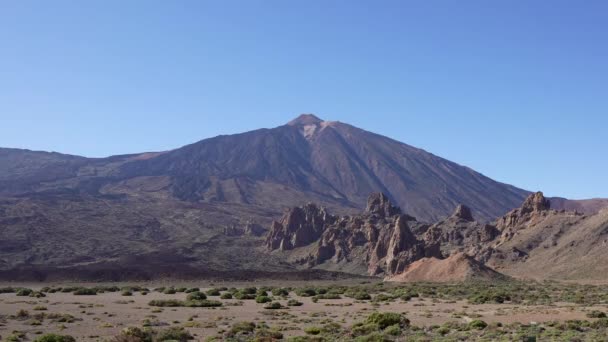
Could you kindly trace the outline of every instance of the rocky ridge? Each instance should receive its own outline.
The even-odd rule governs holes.
[[[403,213],[383,193],[375,193],[370,196],[365,211],[359,215],[338,217],[330,215],[323,209],[310,204],[306,206],[289,210],[280,221],[273,223],[266,241],[266,249],[286,251],[280,246],[289,246],[288,250],[301,251],[293,262],[307,268],[324,268],[359,263],[366,268],[368,275],[383,275],[389,279],[415,279],[435,274],[428,269],[433,265],[458,265],[459,269],[484,277],[495,277],[493,268],[509,269],[525,261],[540,248],[549,248],[537,242],[551,240],[555,243],[585,216],[577,213],[550,209],[550,202],[540,191],[530,195],[521,206],[490,223],[476,222],[470,209],[463,205],[457,206],[452,215],[432,225],[421,222]],[[314,215],[302,215],[314,209]],[[409,272],[409,276],[398,276]],[[457,279],[462,275],[451,275]],[[417,265],[414,272],[411,265]],[[549,231],[553,232],[548,236],[544,236]]]

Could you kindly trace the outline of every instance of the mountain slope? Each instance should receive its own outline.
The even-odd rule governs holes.
[[[168,176],[171,180],[171,193],[178,199],[189,201],[211,201],[247,203],[273,207],[299,204],[305,198],[338,207],[361,208],[370,192],[383,191],[407,212],[425,220],[433,220],[448,215],[458,203],[468,203],[482,218],[491,219],[518,205],[526,195],[526,191],[494,181],[470,169],[448,161],[421,150],[382,136],[367,132],[344,123],[323,121],[311,115],[304,115],[286,125],[271,129],[265,129],[234,135],[211,138],[148,159],[132,161],[120,166],[117,177],[123,179],[144,176]],[[290,196],[276,203],[284,191]]]

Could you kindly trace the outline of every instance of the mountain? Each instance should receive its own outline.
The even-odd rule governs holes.
[[[214,137],[170,151],[94,159],[50,153],[12,150],[1,150],[0,155],[0,194],[11,195],[45,191],[73,191],[91,194],[120,194],[146,191],[192,203],[213,202],[250,204],[278,210],[297,205],[306,199],[340,210],[354,210],[363,206],[370,192],[382,191],[405,211],[423,220],[431,221],[447,216],[458,203],[467,203],[482,219],[491,219],[513,208],[524,199],[528,192],[490,179],[470,169],[400,142],[338,122],[323,121],[313,115],[307,114],[299,117],[285,125],[271,129],[262,129],[240,134]]]
[[[311,114],[304,114],[282,126],[232,135],[222,135],[169,151],[92,158],[47,152],[0,148],[0,270],[26,269],[40,277],[59,268],[68,276],[71,270],[85,269],[102,278],[118,276],[117,268],[144,277],[158,274],[159,269],[185,274],[215,274],[229,270],[299,271],[301,267],[285,261],[281,256],[271,257],[264,246],[264,230],[287,209],[308,202],[314,202],[338,215],[355,214],[365,207],[369,193],[380,192],[418,222],[434,222],[449,216],[458,203],[466,203],[480,221],[488,221],[518,206],[530,192],[489,179],[470,169],[411,146],[340,122],[324,121]],[[601,204],[577,204],[564,199],[562,206],[579,205],[582,210],[600,210]]]

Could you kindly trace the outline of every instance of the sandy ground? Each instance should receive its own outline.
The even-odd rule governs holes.
[[[285,336],[304,335],[302,329],[307,326],[318,325],[331,321],[347,326],[366,317],[374,310],[405,313],[414,325],[425,326],[452,321],[468,322],[473,319],[481,319],[487,322],[524,323],[576,319],[586,319],[585,313],[593,309],[606,310],[606,306],[600,307],[588,307],[562,303],[549,306],[521,306],[509,304],[494,304],[472,305],[465,302],[453,302],[414,298],[408,302],[399,301],[377,305],[370,302],[359,302],[349,298],[334,300],[321,300],[314,304],[310,298],[300,297],[291,292],[290,296],[303,302],[303,306],[277,310],[269,310],[252,300],[221,300],[225,307],[217,308],[158,308],[149,306],[148,301],[155,299],[185,299],[187,294],[181,293],[171,295],[154,292],[144,296],[136,292],[132,297],[126,297],[117,292],[100,294],[93,296],[77,296],[70,293],[49,293],[46,298],[19,297],[14,294],[0,294],[0,336],[5,337],[15,330],[26,332],[28,337],[33,340],[37,334],[53,332],[72,335],[79,341],[106,341],[129,325],[141,327],[146,318],[159,327],[184,326],[199,340],[227,329],[234,323],[240,321],[266,322],[270,327],[280,327]],[[19,309],[27,310],[31,316],[42,312],[74,315],[77,320],[72,323],[60,323],[45,318],[40,325],[32,325],[34,318],[17,319],[9,317],[16,314]],[[46,311],[35,311],[36,306],[46,306]],[[287,300],[279,300],[284,306]]]

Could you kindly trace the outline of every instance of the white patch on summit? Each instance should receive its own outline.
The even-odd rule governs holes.
[[[310,139],[314,134],[317,130],[318,126],[315,124],[312,124],[308,125],[304,125],[300,131],[302,134],[306,139]]]

